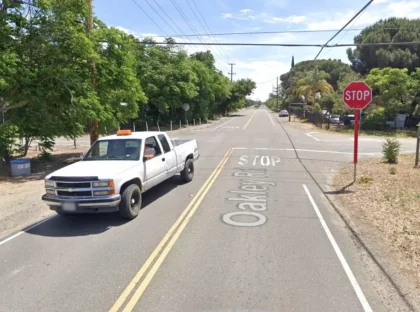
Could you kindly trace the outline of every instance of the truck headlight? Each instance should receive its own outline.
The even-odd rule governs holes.
[[[55,182],[50,180],[45,180],[45,188],[54,188],[55,186]]]
[[[56,194],[55,190],[51,189],[46,189],[46,194],[52,195],[56,195]]]
[[[96,188],[99,187],[107,187],[109,186],[111,181],[100,181],[96,182],[92,182],[92,187]]]

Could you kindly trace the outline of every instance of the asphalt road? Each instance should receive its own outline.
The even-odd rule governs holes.
[[[351,162],[353,142],[349,136],[308,133],[288,126],[287,121],[261,108],[247,110],[211,127],[173,133],[173,137],[197,139],[201,154],[193,182],[182,185],[178,176],[173,178],[145,194],[143,208],[138,218],[130,222],[122,221],[117,214],[84,216],[69,218],[55,216],[4,243],[0,240],[0,312],[49,311],[324,311],[405,311],[409,310],[381,269],[375,264],[353,236],[327,199],[331,174],[343,163]],[[361,158],[381,152],[381,141],[363,137],[360,141]],[[403,140],[403,151],[414,151],[414,140]]]

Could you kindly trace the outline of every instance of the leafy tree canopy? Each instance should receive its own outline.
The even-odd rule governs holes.
[[[414,71],[416,67],[420,67],[420,50],[418,46],[398,45],[388,46],[359,46],[355,49],[348,49],[347,53],[353,69],[358,73],[365,74],[374,68],[383,68],[390,67],[403,69],[407,68],[409,72]],[[387,43],[406,42],[420,42],[420,19],[390,18],[385,20],[381,20],[373,25],[367,27],[358,35],[354,39],[354,43],[358,44],[363,43],[376,43],[383,42]]]

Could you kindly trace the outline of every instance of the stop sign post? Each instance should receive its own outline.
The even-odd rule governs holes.
[[[354,134],[354,181],[356,181],[356,167],[358,160],[358,141],[359,125],[360,113],[372,100],[372,91],[370,87],[364,82],[355,81],[350,83],[343,91],[343,99],[347,106],[355,111]]]

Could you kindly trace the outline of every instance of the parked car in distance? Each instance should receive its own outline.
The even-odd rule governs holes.
[[[340,119],[340,115],[330,115],[328,118],[328,122],[331,124],[339,124],[341,122]]]
[[[289,115],[289,114],[287,110],[281,110],[279,114],[279,117],[288,117]]]
[[[140,211],[142,203],[142,194],[173,176],[181,173],[182,180],[189,183],[194,177],[194,162],[199,156],[198,146],[196,140],[190,140],[170,139],[165,132],[132,132],[128,130],[119,130],[116,135],[100,138],[89,150],[82,160],[51,173],[45,179],[45,186],[46,192],[42,199],[51,209],[62,215],[69,215],[81,213],[95,213],[119,211],[122,217],[129,219],[135,219]]]

